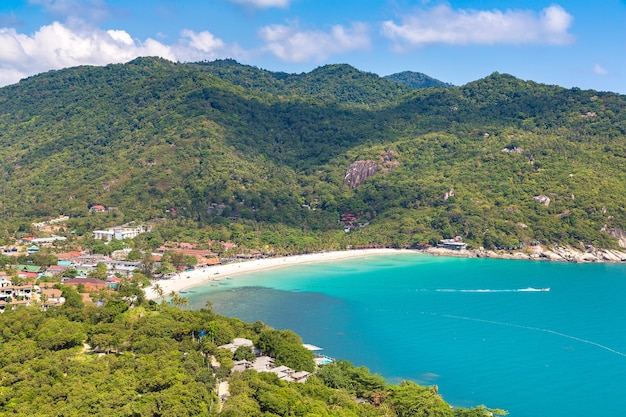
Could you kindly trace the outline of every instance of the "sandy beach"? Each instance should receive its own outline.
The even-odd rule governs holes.
[[[146,288],[146,298],[154,300],[158,299],[158,295],[154,290],[155,283],[159,285],[167,297],[172,291],[180,292],[201,284],[212,281],[216,281],[240,274],[292,265],[330,261],[384,254],[421,253],[420,251],[401,249],[364,249],[360,250],[353,250],[326,252],[291,256],[260,259],[206,267],[188,272],[182,272],[171,278],[155,280],[150,287]]]

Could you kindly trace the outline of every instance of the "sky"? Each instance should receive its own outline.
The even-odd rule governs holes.
[[[42,0],[0,0],[0,86],[16,83],[23,78],[47,71],[81,65],[102,65],[127,62],[139,56],[158,56],[177,62],[191,62],[229,58],[264,69],[292,73],[308,72],[322,65],[342,63],[383,76],[404,71],[416,71],[459,86],[498,72],[541,83],[626,94],[626,0],[448,0]]]

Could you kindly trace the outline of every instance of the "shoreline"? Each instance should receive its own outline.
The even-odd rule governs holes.
[[[153,280],[150,286],[145,288],[146,298],[150,300],[158,300],[158,295],[154,290],[155,283],[160,285],[166,298],[173,291],[178,293],[199,285],[214,281],[218,281],[241,274],[283,267],[310,263],[329,262],[340,260],[377,255],[392,254],[421,254],[425,252],[419,250],[383,248],[379,249],[365,249],[325,252],[279,257],[275,257],[223,264],[224,265],[209,266],[189,272],[179,272],[172,278]]]
[[[248,273],[287,266],[311,263],[328,262],[376,255],[405,254],[475,258],[479,258],[556,261],[578,263],[619,263],[626,262],[626,253],[615,250],[598,250],[591,252],[584,252],[568,247],[556,247],[551,250],[539,246],[531,248],[528,253],[520,252],[495,252],[482,249],[456,250],[437,248],[430,248],[425,250],[380,248],[374,249],[356,249],[324,252],[250,260],[206,267],[192,271],[177,273],[174,277],[152,281],[151,285],[145,289],[147,300],[157,300],[159,297],[154,288],[158,283],[166,298],[173,291],[178,293],[209,282],[222,280],[239,274]]]

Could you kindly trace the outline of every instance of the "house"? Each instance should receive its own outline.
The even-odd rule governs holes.
[[[232,368],[232,372],[242,372],[248,369],[252,369],[252,362],[250,362],[246,360],[242,360],[240,361],[236,361],[234,367]]]
[[[29,299],[22,299],[24,300],[20,300],[12,301],[11,303],[7,303],[14,308],[15,308],[19,306],[30,306],[32,303],[33,302]]]
[[[227,349],[234,353],[239,347],[244,346],[251,347],[249,348],[254,349],[254,345],[252,341],[248,339],[242,338],[234,338],[233,342],[225,345],[218,346],[218,349]]]
[[[48,276],[53,276],[57,274],[63,273],[70,266],[58,265],[52,265],[48,267],[46,271]]]
[[[25,280],[26,282],[33,283],[41,276],[44,274],[42,273],[28,272],[18,271],[17,274],[18,278]]]
[[[274,367],[275,363],[274,359],[268,356],[260,356],[256,358],[251,367],[251,369],[253,369],[257,371],[258,372],[264,372],[269,370]]]
[[[108,270],[111,270],[121,272],[126,272],[130,273],[141,267],[141,263],[135,261],[113,260],[104,260],[101,262],[106,265]]]
[[[55,254],[55,255],[59,261],[58,264],[61,265],[65,265],[60,262],[64,261],[68,261],[70,263],[66,266],[70,266],[72,261],[82,255],[82,253],[77,251],[71,251],[73,252],[68,252]]]
[[[41,289],[40,297],[42,300],[45,307],[62,305],[66,299],[62,295],[62,291],[58,289],[50,288]]]
[[[311,374],[310,372],[304,371],[299,371],[291,374],[291,376],[294,380],[296,382],[306,382],[306,381]]]
[[[109,229],[110,230],[96,230],[92,232],[94,239],[96,239],[108,241],[112,240],[115,234],[115,232]]]
[[[296,372],[296,371],[286,366],[280,366],[268,370],[267,372],[275,373],[278,377],[280,379],[287,382],[306,382],[307,378],[312,374],[306,371],[300,371]]]
[[[36,265],[35,265],[19,264],[16,269],[19,271],[28,272],[33,272],[37,273],[41,272],[41,267]]]
[[[89,210],[93,212],[99,212],[97,213],[105,212],[107,211],[106,207],[102,205],[94,205],[90,207]]]
[[[462,243],[462,238],[459,236],[457,236],[453,239],[444,239],[440,240],[440,242],[437,246],[437,247],[450,250],[463,250],[467,248],[467,244],[463,242]]]
[[[294,382],[294,380],[291,376],[295,371],[292,369],[288,367],[283,365],[284,366],[279,366],[271,369],[266,372],[268,372],[275,373],[278,377],[280,379],[287,382]]]
[[[109,241],[115,238],[116,240],[132,239],[140,234],[149,231],[145,226],[141,225],[142,226],[118,226],[104,230],[97,230],[92,232],[95,239],[97,239]]]
[[[0,288],[12,285],[11,278],[10,276],[3,273],[0,273]]]
[[[31,243],[34,245],[47,246],[51,245],[55,242],[59,241],[60,242],[65,241],[68,239],[66,237],[60,236],[51,236],[53,237],[45,238],[38,238],[32,239]]]
[[[7,302],[10,300],[13,302],[19,300],[31,300],[33,295],[35,292],[35,285],[8,285],[10,286],[0,287],[0,300]]]

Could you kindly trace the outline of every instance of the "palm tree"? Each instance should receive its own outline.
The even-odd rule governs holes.
[[[161,305],[164,302],[165,298],[165,296],[163,288],[157,283],[158,284],[154,284],[154,288],[153,286],[155,292],[161,301]]]
[[[40,297],[42,306],[41,305],[42,311],[44,311],[46,310],[46,306],[48,301],[48,295],[42,293]]]
[[[180,295],[174,291],[173,290],[170,294],[170,298],[171,304],[177,307],[179,307],[182,303],[182,297],[180,297]]]

